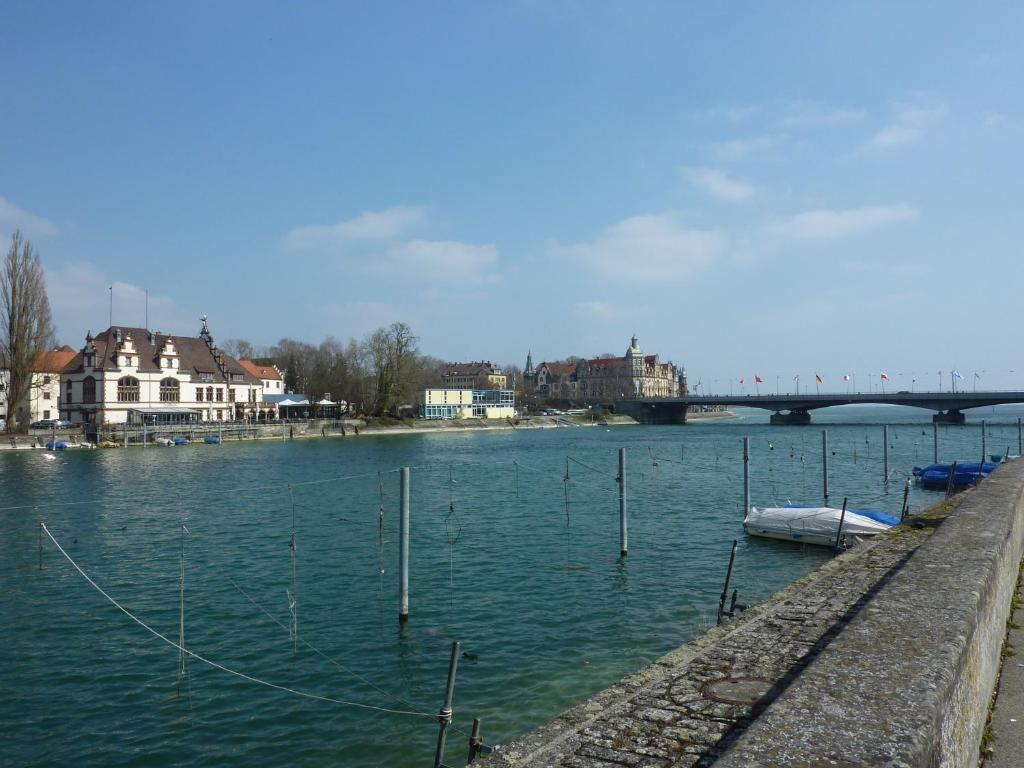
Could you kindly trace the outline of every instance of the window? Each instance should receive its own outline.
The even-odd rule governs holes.
[[[138,402],[140,398],[140,387],[138,379],[131,376],[125,376],[118,380],[117,396],[119,402]]]
[[[49,420],[50,418],[50,410],[44,410],[43,413],[43,419],[45,420]]]
[[[180,386],[178,380],[174,378],[168,377],[160,381],[160,402],[176,402],[180,401]]]
[[[48,374],[43,377],[43,385],[47,385],[51,383],[51,378]]]
[[[216,415],[217,420],[222,420],[223,418],[223,411],[221,410],[217,410]]]
[[[213,391],[213,387],[206,387],[206,400],[213,403],[214,398]]]
[[[231,376],[231,382],[245,382],[245,374],[233,373]]]
[[[66,397],[65,399],[67,404],[71,404],[73,401],[72,391],[73,393],[72,383],[69,379],[66,386]]]
[[[200,372],[199,377],[200,381],[207,382],[213,382],[213,372]]]
[[[223,402],[224,398],[224,393],[223,388],[219,387],[216,390],[216,400],[219,402]]]
[[[234,402],[235,400],[235,391],[233,388],[229,388],[228,391],[228,402]]]
[[[83,403],[88,404],[96,403],[96,381],[91,375],[83,380]]]
[[[202,402],[204,398],[203,397],[203,393],[204,391],[202,387],[198,387],[196,390],[196,402]]]
[[[43,399],[46,400],[50,400],[51,398],[51,393],[49,390],[45,390],[44,392],[43,390]]]

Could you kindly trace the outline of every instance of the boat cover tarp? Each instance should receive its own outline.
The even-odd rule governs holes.
[[[843,510],[826,507],[774,507],[762,508],[754,506],[744,521],[744,529],[752,535],[767,535],[771,537],[822,544],[835,539]],[[891,525],[860,515],[851,515],[848,510],[842,528],[843,536],[872,536],[887,530]]]
[[[899,518],[877,511],[872,510],[850,509],[846,510],[848,516],[851,514],[863,516],[889,526],[897,525],[901,522]],[[803,505],[788,503],[784,508],[801,509],[813,508],[807,505]]]

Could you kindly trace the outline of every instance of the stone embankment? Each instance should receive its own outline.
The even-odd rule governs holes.
[[[540,416],[513,420],[508,419],[408,420],[375,419],[315,420],[253,424],[237,422],[203,422],[191,425],[175,425],[151,427],[116,427],[103,430],[97,437],[100,444],[108,447],[137,446],[154,443],[158,439],[179,436],[201,441],[208,436],[215,436],[224,441],[255,440],[271,440],[372,435],[434,433],[575,427],[636,425],[636,421],[627,416],[613,414],[598,421],[561,417]],[[53,439],[66,442],[71,448],[86,444],[87,438],[81,428],[72,430],[40,431],[26,435],[2,435],[0,449],[40,449]]]
[[[975,766],[977,762],[1022,553],[1024,523],[1024,460],[1006,464],[978,487],[841,556],[759,604],[492,754],[485,764],[507,768],[558,766],[577,768],[708,766],[735,768],[756,766]]]

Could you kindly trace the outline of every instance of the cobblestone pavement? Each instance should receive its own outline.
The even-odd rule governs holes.
[[[613,765],[634,768],[709,766],[737,738],[762,709],[772,702],[931,534],[932,526],[916,529],[902,527],[844,554],[723,626],[714,629],[515,742],[499,748],[485,765],[581,768],[608,768]]]

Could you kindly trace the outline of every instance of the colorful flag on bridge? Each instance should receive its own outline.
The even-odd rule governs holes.
[[[739,380],[739,382],[741,385],[745,384],[745,380],[742,376]]]
[[[820,374],[815,374],[815,378],[817,383],[823,383],[823,378]]]
[[[963,379],[963,377],[959,372],[959,371],[954,370],[952,373],[953,376],[958,379]]]
[[[883,371],[884,372],[880,372],[880,377],[882,381],[888,381],[889,377],[887,373]]]
[[[848,374],[844,374],[843,377],[843,381],[845,382],[849,382],[850,380],[850,375]]]
[[[760,376],[756,375],[755,376],[755,383],[763,383],[763,381]]]

